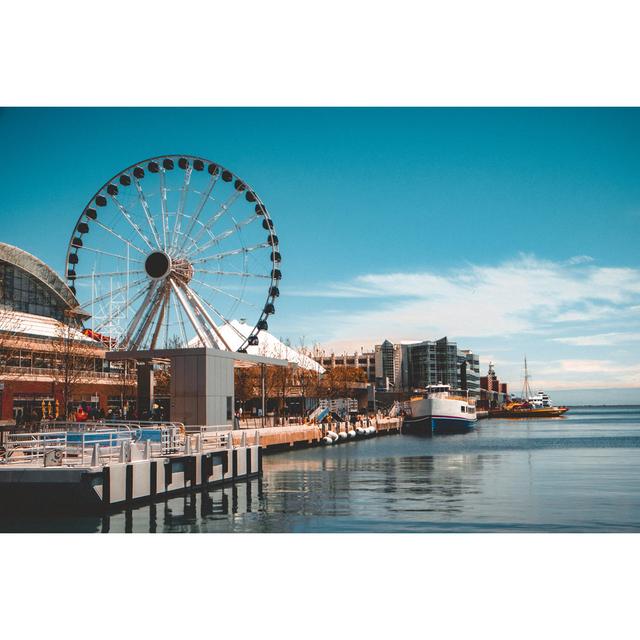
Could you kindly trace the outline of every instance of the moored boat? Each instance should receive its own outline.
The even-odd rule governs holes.
[[[425,389],[421,391],[405,403],[402,431],[406,433],[419,433],[429,435],[434,433],[457,432],[469,431],[474,428],[477,420],[475,401],[465,397],[452,395],[450,385],[430,385]]]
[[[527,361],[525,356],[524,367],[524,382],[522,396],[522,400],[507,403],[500,408],[489,410],[489,417],[504,418],[545,418],[558,417],[569,411],[568,407],[560,406],[553,406],[551,401],[549,395],[541,391],[534,395],[531,393]]]
[[[569,411],[568,407],[557,407],[553,406],[545,407],[536,407],[528,402],[514,402],[505,404],[502,408],[489,411],[489,417],[506,418],[541,418],[558,417]]]

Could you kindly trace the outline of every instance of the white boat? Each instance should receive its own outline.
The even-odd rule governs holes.
[[[528,398],[528,402],[535,408],[544,408],[553,406],[548,395],[542,391],[539,391],[537,394]]]
[[[439,385],[430,385],[425,389],[420,391],[405,404],[402,432],[417,432],[429,434],[435,433],[468,431],[474,428],[477,420],[475,400],[453,394],[449,385],[437,384]]]

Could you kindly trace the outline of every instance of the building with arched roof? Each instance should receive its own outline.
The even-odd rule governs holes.
[[[87,314],[81,313],[74,294],[56,272],[36,257],[17,247],[0,242],[0,420],[11,420],[18,418],[54,417],[64,415],[64,406],[71,410],[81,403],[103,411],[122,403],[123,391],[129,384],[122,371],[106,361],[104,346],[84,333],[82,323]]]

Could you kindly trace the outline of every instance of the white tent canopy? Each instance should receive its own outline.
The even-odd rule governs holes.
[[[283,359],[295,364],[305,369],[315,371],[319,373],[324,373],[325,369],[313,359],[288,346],[268,332],[262,330],[259,334],[259,346],[247,346],[247,353],[254,355],[259,355],[272,358]],[[237,350],[251,333],[252,327],[245,323],[233,319],[229,324],[225,324],[218,327],[225,341],[233,351]],[[201,346],[199,339],[196,337],[188,343],[190,347]]]

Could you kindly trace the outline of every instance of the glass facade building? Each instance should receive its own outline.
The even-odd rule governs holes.
[[[7,310],[22,312],[40,316],[53,318],[64,321],[64,312],[67,307],[50,289],[37,280],[34,276],[22,269],[5,261],[0,260],[0,308]]]

